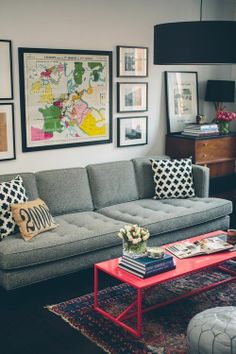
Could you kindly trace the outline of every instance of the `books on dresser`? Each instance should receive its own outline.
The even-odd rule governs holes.
[[[211,135],[219,135],[218,125],[214,123],[209,123],[211,124],[189,124],[185,125],[182,135],[197,136],[199,137]]]
[[[141,257],[134,259],[130,257],[126,256],[121,257],[120,261],[119,262],[119,267],[141,278],[146,278],[152,276],[171,270],[175,268],[175,262],[173,256],[172,256],[168,254],[164,254],[164,256],[160,258],[156,259],[151,258],[147,257]]]

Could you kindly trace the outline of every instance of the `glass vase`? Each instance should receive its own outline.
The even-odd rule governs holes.
[[[147,242],[145,241],[143,241],[137,244],[134,244],[130,242],[123,240],[123,255],[128,256],[132,258],[137,258],[145,255]]]
[[[221,134],[225,134],[223,135],[229,134],[229,122],[224,121],[220,121],[219,123],[218,121],[218,125],[219,133]]]

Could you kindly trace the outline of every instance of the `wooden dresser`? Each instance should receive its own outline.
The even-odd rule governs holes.
[[[228,135],[222,135],[211,137],[198,137],[184,136],[180,134],[170,135],[166,135],[166,154],[173,158],[179,158],[188,157],[192,156],[193,163],[206,166],[210,168],[210,177],[217,177],[231,175],[235,173],[236,147],[236,133],[231,133]]]

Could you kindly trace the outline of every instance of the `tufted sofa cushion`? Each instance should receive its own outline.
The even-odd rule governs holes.
[[[87,166],[88,173],[89,177],[91,190],[95,209],[97,209],[116,204],[138,199],[138,193],[137,189],[135,176],[133,163],[130,161],[118,161],[108,163],[96,164]]]
[[[134,165],[139,196],[141,199],[146,198],[151,198],[154,196],[155,192],[155,188],[153,174],[150,158],[153,158],[155,160],[168,159],[168,156],[163,155],[159,156],[152,156],[149,158],[145,157],[140,158],[136,158],[132,160]]]
[[[120,244],[120,240],[117,236],[119,229],[123,226],[123,222],[114,220],[101,214],[94,212],[83,212],[79,213],[73,213],[55,217],[55,222],[59,224],[59,227],[49,232],[42,233],[28,242],[24,242],[19,234],[12,235],[6,239],[1,243],[0,258],[0,268],[5,269],[10,269],[26,267],[71,257],[114,246]]]
[[[162,200],[144,199],[117,205],[107,208],[103,208],[99,210],[99,213],[115,219],[120,220],[126,223],[137,224],[146,227],[150,230],[151,235],[157,235],[168,232],[198,225],[222,217],[231,213],[232,211],[232,204],[230,201],[216,198],[195,198],[183,199],[166,199]]]
[[[0,183],[9,181],[13,179],[18,175],[20,175],[21,176],[23,180],[23,184],[26,190],[26,194],[29,200],[33,200],[38,198],[38,192],[36,182],[35,174],[31,173],[18,173],[14,174],[10,174],[0,175]]]
[[[69,169],[64,169],[45,171],[38,172],[36,176],[39,194],[40,198],[47,204],[52,215],[60,215],[65,213],[69,213],[77,211],[86,211],[93,210],[93,206],[86,168],[67,168]]]

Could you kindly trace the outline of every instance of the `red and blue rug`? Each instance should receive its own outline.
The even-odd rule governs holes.
[[[186,332],[187,326],[191,318],[196,314],[206,309],[218,306],[236,306],[236,283],[228,283],[212,290],[178,302],[161,309],[157,309],[151,312],[147,313],[143,316],[143,336],[139,340],[98,313],[93,308],[93,294],[85,295],[56,305],[46,306],[50,311],[59,316],[71,326],[80,332],[89,339],[94,342],[106,352],[114,354],[181,354],[186,353]],[[144,295],[144,305],[149,306],[155,303],[180,294],[193,289],[216,281],[228,277],[227,275],[215,270],[209,270],[175,280],[147,290]],[[119,314],[135,297],[135,290],[131,287],[124,284],[107,288],[99,292],[99,301],[100,305],[112,314]],[[236,262],[229,261],[226,266],[236,271]]]

